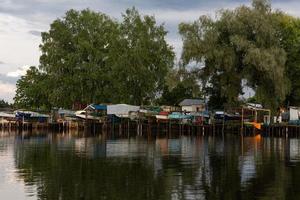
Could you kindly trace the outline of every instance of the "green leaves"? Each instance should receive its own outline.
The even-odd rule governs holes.
[[[212,93],[207,94],[212,96],[217,94],[221,96],[215,98],[225,98],[228,103],[234,105],[238,100],[238,96],[242,94],[242,82],[245,82],[256,91],[261,102],[265,105],[276,109],[284,100],[289,91],[289,85],[285,70],[287,57],[285,50],[281,45],[282,39],[279,34],[281,30],[278,24],[276,13],[272,12],[269,1],[265,0],[255,0],[252,7],[242,6],[233,10],[223,10],[218,13],[217,20],[214,21],[205,16],[200,17],[198,20],[191,24],[181,24],[179,27],[181,35],[183,39],[183,52],[182,57],[186,64],[194,61],[204,64],[204,69],[201,70],[205,79],[209,80],[208,85],[213,88],[207,91],[216,91]]]
[[[40,109],[45,110],[49,109],[50,107],[49,97],[48,90],[48,76],[44,73],[40,71],[35,67],[32,66],[27,72],[25,76],[23,76],[17,81],[17,85],[16,96],[14,97],[15,105],[19,108],[28,108],[40,110]]]
[[[12,106],[7,102],[5,100],[1,99],[0,102],[0,108],[8,108]]]
[[[32,69],[19,81],[16,100],[20,105],[34,106],[37,97],[33,91],[33,88],[26,88],[29,84],[29,80],[36,80],[36,76],[31,77],[33,73],[47,76],[47,85],[42,79],[39,87],[46,85],[42,89],[47,91],[48,98],[44,103],[49,103],[53,106],[70,108],[74,102],[89,103],[119,103],[142,104],[150,103],[154,101],[158,93],[161,92],[165,84],[165,77],[169,70],[173,67],[174,55],[172,48],[165,42],[165,37],[167,33],[162,25],[157,25],[154,17],[150,16],[141,16],[135,8],[126,10],[121,23],[104,14],[95,12],[88,9],[80,11],[69,10],[63,18],[55,20],[50,26],[50,30],[42,34],[42,44],[39,46],[42,52],[39,69],[46,73],[38,74],[37,69]]]
[[[139,105],[153,102],[160,91],[162,91],[167,73],[173,66],[174,54],[172,49],[165,40],[165,37],[167,33],[161,25],[157,26],[154,17],[148,16],[141,17],[134,7],[133,9],[126,10],[126,14],[123,14],[123,21],[120,25],[120,39],[116,53],[120,56],[115,56],[115,62],[112,66],[112,78],[114,81],[114,88],[117,92],[113,98],[117,102],[125,102]]]

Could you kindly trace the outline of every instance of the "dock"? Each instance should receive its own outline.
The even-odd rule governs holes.
[[[118,135],[128,135],[134,133],[138,135],[180,135],[216,135],[231,134],[249,136],[254,136],[258,134],[267,137],[300,137],[300,126],[284,124],[274,124],[266,126],[262,126],[261,130],[257,130],[255,127],[243,126],[235,124],[210,124],[202,125],[182,123],[175,121],[159,121],[143,120],[141,121],[125,119],[118,123],[104,122],[83,121],[75,122],[47,123],[26,122],[25,123],[12,121],[0,123],[0,131],[37,131],[41,132],[46,131],[57,132],[80,131],[93,134],[100,134],[102,133]]]

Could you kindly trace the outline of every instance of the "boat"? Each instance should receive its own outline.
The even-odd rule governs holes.
[[[76,111],[75,114],[75,116],[81,119],[88,120],[100,120],[100,117],[99,116],[95,116],[87,114],[87,111],[83,110],[79,110],[81,111]]]
[[[168,118],[169,112],[163,111],[161,111],[161,113],[160,111],[158,115],[155,115],[156,119],[159,121],[166,121],[170,118]]]

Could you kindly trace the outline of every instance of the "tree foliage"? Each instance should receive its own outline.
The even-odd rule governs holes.
[[[157,26],[156,23],[155,18],[151,16],[141,16],[136,9],[126,10],[126,12],[123,16],[123,21],[120,25],[120,31],[121,37],[119,41],[118,48],[116,48],[117,55],[113,56],[116,63],[113,63],[112,78],[114,82],[114,93],[113,100],[116,102],[125,102],[133,104],[143,104],[151,102],[156,98],[157,93],[161,92],[165,83],[165,77],[170,69],[173,67],[174,54],[171,47],[165,42],[165,37],[167,33],[162,25]]]
[[[182,66],[177,69],[170,70],[170,71],[166,77],[166,84],[163,90],[162,95],[158,100],[158,103],[164,105],[178,105],[183,99],[190,98],[203,98],[203,95],[201,89],[200,82],[198,74],[198,70],[192,69],[188,70]]]
[[[121,23],[102,13],[97,13],[90,10],[77,11],[73,10],[68,11],[64,18],[55,20],[51,25],[50,30],[42,34],[42,43],[40,47],[42,51],[42,55],[40,59],[40,69],[45,71],[51,83],[48,88],[51,105],[70,107],[74,102],[91,103],[121,103],[141,104],[150,102],[154,100],[157,93],[162,90],[164,83],[164,77],[173,66],[174,54],[171,47],[166,43],[165,38],[167,33],[162,25],[157,25],[154,17],[148,16],[141,16],[135,8],[126,10]]]
[[[5,100],[1,99],[0,102],[0,108],[8,108],[12,106],[7,102]]]
[[[175,105],[184,98],[195,98],[210,96],[209,106],[213,108],[220,108],[225,105],[239,105],[239,98],[243,93],[245,85],[255,90],[255,101],[274,110],[282,104],[291,105],[300,105],[300,56],[300,20],[278,11],[272,10],[270,2],[266,0],[253,0],[252,6],[241,6],[233,10],[222,10],[217,12],[216,18],[202,16],[193,23],[181,23],[178,28],[183,40],[183,50],[181,61],[184,67],[172,70],[174,62],[174,52],[165,39],[167,33],[163,25],[158,25],[153,16],[141,16],[135,8],[129,9],[122,15],[122,20],[118,21],[102,13],[94,12],[88,9],[80,11],[71,10],[62,18],[56,20],[52,23],[48,32],[42,33],[41,55],[39,69],[31,69],[27,74],[19,80],[17,85],[16,104],[24,106],[47,106],[71,107],[73,103],[78,102],[85,104],[92,103],[115,103],[146,104],[154,102]]]
[[[200,70],[203,78],[207,86],[211,88],[210,96],[215,94],[217,99],[223,99],[230,104],[235,104],[238,100],[239,95],[243,95],[242,88],[242,83],[246,82],[248,86],[254,89],[259,100],[268,107],[275,108],[284,101],[289,91],[289,83],[286,71],[286,65],[287,55],[281,43],[280,27],[276,18],[277,12],[272,11],[269,1],[263,0],[256,0],[252,2],[252,7],[242,6],[232,10],[221,10],[215,20],[207,16],[202,16],[193,23],[181,23],[179,29],[184,42],[182,58],[185,63],[195,62],[203,66]]]
[[[71,10],[66,13],[65,18],[55,20],[51,25],[49,31],[42,33],[42,43],[40,46],[42,53],[40,60],[40,68],[46,72],[52,82],[49,88],[51,104],[66,107],[70,107],[74,102],[78,101],[83,103],[87,103],[99,101],[108,101],[109,97],[107,93],[107,88],[111,83],[108,74],[110,70],[110,64],[111,60],[108,60],[112,48],[110,48],[116,40],[117,36],[117,28],[118,24],[107,16],[103,14],[93,12],[89,10],[77,11]]]
[[[300,73],[300,56],[299,58],[300,52],[300,19],[298,18],[292,17],[283,13],[277,13],[277,19],[279,22],[280,31],[281,45],[285,50],[287,57],[286,68],[286,72],[288,77],[290,81],[290,88],[291,86],[290,92],[287,96],[286,101],[286,105],[300,106],[300,79],[299,81]]]
[[[48,83],[48,76],[44,73],[40,72],[37,68],[32,66],[27,72],[26,75],[22,76],[17,82],[17,86],[16,95],[14,99],[15,103],[15,106],[21,108],[26,108],[41,109],[45,110],[50,108],[50,104],[48,100],[49,94],[47,93]]]

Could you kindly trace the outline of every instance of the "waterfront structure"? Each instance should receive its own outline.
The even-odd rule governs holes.
[[[119,117],[124,117],[128,118],[129,117],[129,113],[132,112],[138,112],[140,110],[140,106],[137,106],[125,104],[116,104],[114,105],[108,105],[107,108],[107,114],[110,115],[115,115]]]
[[[185,99],[178,104],[181,106],[181,110],[184,112],[202,112],[206,110],[206,105],[204,101],[200,99]]]
[[[92,120],[100,120],[101,117],[107,115],[107,106],[105,105],[89,104],[85,109],[78,111],[75,112],[75,114],[78,118]]]
[[[8,113],[4,112],[0,112],[0,122],[3,123],[10,121],[16,120],[15,119],[15,115],[13,114]]]
[[[50,116],[46,114],[42,114],[37,112],[22,110],[18,110],[14,112],[15,114],[16,120],[19,121],[37,122],[44,123],[49,121]]]

